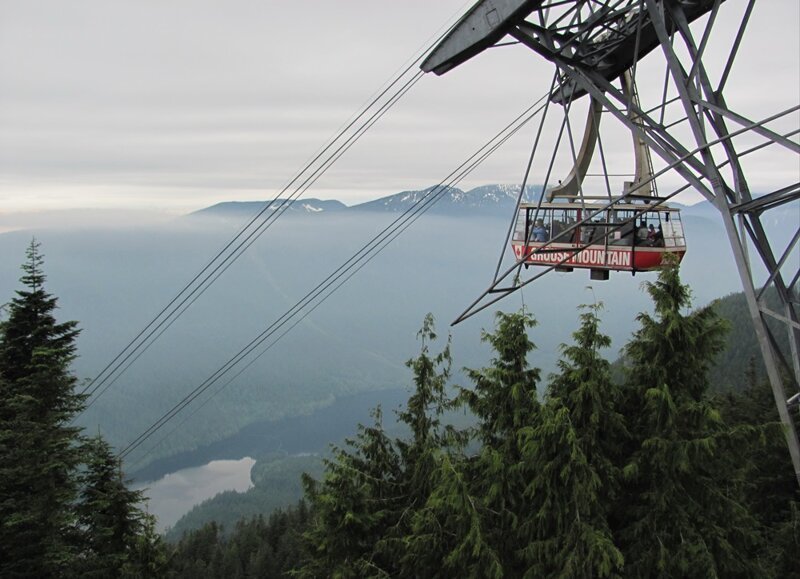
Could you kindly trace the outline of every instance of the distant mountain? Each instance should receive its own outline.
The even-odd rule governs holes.
[[[430,214],[452,216],[501,216],[511,218],[519,193],[520,185],[506,184],[487,184],[466,191],[453,187],[447,187],[430,209]],[[429,200],[426,196],[436,187],[430,187],[425,189],[405,191],[349,207],[338,200],[322,200],[314,198],[302,198],[290,201],[281,199],[270,204],[269,211],[277,211],[285,202],[290,204],[285,214],[299,216],[348,212],[352,214],[364,212],[401,213],[418,203]],[[219,203],[190,214],[190,216],[202,216],[241,219],[254,216],[263,209],[266,201],[234,202]],[[673,202],[669,205],[681,210],[683,217],[694,221],[699,226],[708,226],[708,220],[719,221],[719,212],[709,201],[702,201],[691,206]],[[796,206],[789,205],[784,209],[773,210],[766,214],[764,226],[780,229],[785,225],[792,226],[797,221]],[[542,185],[528,185],[522,201],[532,202],[540,197]]]
[[[466,191],[449,186],[431,208],[430,213],[440,215],[496,215],[509,216],[515,206],[521,185],[489,184]],[[301,199],[291,201],[287,214],[303,215],[329,213],[344,211],[355,212],[364,212],[401,213],[423,200],[435,187],[430,187],[422,190],[406,191],[349,207],[337,200]],[[255,215],[263,208],[266,201],[253,201],[251,202],[223,202],[195,212],[190,216],[230,217],[241,218]],[[535,199],[541,191],[541,185],[527,186],[524,198],[527,201]],[[270,204],[270,211],[276,211],[284,201],[280,200]]]
[[[309,215],[335,212],[345,210],[347,206],[336,200],[323,200],[312,198],[303,198],[294,200],[279,199],[270,204],[268,211],[272,212],[285,208],[286,214],[296,214]],[[228,218],[243,218],[249,216],[254,216],[264,208],[266,201],[234,202],[219,203],[192,213],[191,216],[204,216]]]
[[[201,399],[214,401],[201,407],[199,402],[184,415],[187,422],[140,451],[134,469],[143,469],[149,462],[201,449],[232,437],[248,425],[309,414],[345,395],[406,387],[409,375],[403,362],[417,353],[414,337],[424,316],[432,311],[443,329],[487,286],[501,254],[511,257],[504,241],[518,186],[487,185],[466,192],[449,188],[437,206],[369,264],[230,385],[222,380]],[[254,337],[261,334],[337,268],[351,259],[376,232],[425,193],[408,192],[349,208],[336,201],[296,200],[290,212],[263,236],[170,327],[80,419],[90,432],[99,430],[120,449],[216,371]],[[263,203],[221,203],[197,213],[224,218],[175,220],[146,226],[125,222],[117,226],[40,229],[35,232],[45,251],[49,290],[59,297],[59,320],[78,320],[82,329],[74,368],[80,380],[93,378],[234,234],[240,223],[255,215]],[[576,305],[602,301],[605,305],[604,328],[617,346],[628,339],[637,313],[650,306],[646,295],[640,291],[640,279],[653,279],[653,274],[616,274],[606,282],[590,282],[586,271],[549,274],[516,295],[452,329],[456,368],[479,367],[489,356],[483,344],[473,338],[484,328],[492,328],[492,313],[501,308],[515,310],[524,302],[540,321],[535,364],[546,374],[554,369],[560,343],[569,342],[577,320]],[[692,287],[697,304],[742,289],[722,223],[711,207],[699,205],[684,209],[689,250],[682,264],[682,276]],[[33,231],[0,233],[0,304],[9,299],[18,287],[19,267]],[[770,232],[789,240],[796,229],[797,214],[789,208]],[[532,185],[527,192],[532,198],[540,188]]]
[[[507,215],[514,209],[521,185],[490,184],[482,186],[466,191],[452,187],[446,188],[440,199],[431,207],[431,212],[440,215],[455,215],[474,214],[487,215],[498,214]],[[394,212],[403,212],[423,199],[434,187],[418,191],[406,191],[351,207],[350,210],[367,211]],[[533,200],[541,191],[541,186],[526,186],[524,200]]]

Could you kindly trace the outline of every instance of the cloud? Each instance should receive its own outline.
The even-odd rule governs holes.
[[[27,2],[14,0],[3,3],[0,33],[0,211],[40,210],[61,207],[157,208],[173,212],[191,211],[219,200],[271,198],[378,89],[434,38],[439,27],[466,10],[462,2],[410,0],[402,3],[360,0],[349,2],[238,0],[227,2],[176,0],[158,3],[96,0]],[[553,67],[520,45],[489,50],[442,77],[427,76],[319,181],[314,196],[325,192],[351,203],[438,182],[550,86]],[[800,101],[797,50],[775,51],[772,38],[782,36],[797,44],[798,5],[794,0],[782,0],[757,7],[728,88],[729,102],[755,119]],[[532,129],[513,140],[465,183],[520,182],[533,138]],[[742,8],[726,2],[706,56],[712,70],[719,70]],[[770,182],[776,164],[767,157],[755,165],[754,174]],[[658,93],[663,79],[655,69],[640,91]],[[575,121],[580,127],[586,106],[576,102]],[[568,171],[569,159],[556,162],[557,175]],[[532,179],[540,183],[547,166],[545,162]],[[778,126],[797,127],[797,114]],[[769,54],[769,67],[763,66],[762,54]],[[621,147],[627,136],[609,142]]]

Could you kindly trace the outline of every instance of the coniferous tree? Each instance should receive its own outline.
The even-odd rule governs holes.
[[[450,340],[442,351],[433,357],[428,346],[437,338],[435,331],[433,315],[428,314],[423,321],[423,325],[417,336],[421,343],[421,350],[419,356],[405,363],[414,373],[414,391],[409,398],[405,409],[398,412],[398,420],[407,425],[411,431],[411,437],[408,441],[398,440],[397,443],[405,470],[405,476],[409,501],[413,507],[424,502],[430,494],[431,476],[435,466],[438,451],[446,442],[446,434],[441,427],[440,417],[447,408],[451,406],[446,390],[451,368]]]
[[[398,504],[403,498],[399,490],[401,466],[397,451],[383,429],[381,413],[379,409],[374,412],[375,422],[371,427],[360,426],[356,438],[348,441],[349,449],[336,448],[332,459],[326,461],[326,473],[320,484],[308,476],[304,477],[306,493],[314,512],[314,517],[306,537],[310,557],[298,572],[302,577],[358,577],[386,573],[385,568],[391,565],[392,561],[382,560],[375,552],[375,545],[383,539],[396,521],[399,510]]]
[[[141,513],[141,530],[133,538],[129,546],[128,559],[121,576],[135,578],[155,578],[169,576],[167,572],[169,568],[168,549],[162,537],[156,530],[156,519],[153,515],[146,513]]]
[[[680,281],[677,266],[662,269],[656,282],[645,284],[655,306],[655,316],[643,313],[638,316],[640,326],[625,350],[629,364],[626,392],[629,396],[625,411],[632,420],[632,453],[624,472],[625,485],[617,509],[626,574],[639,577],[750,577],[763,575],[763,571],[752,557],[757,547],[758,534],[743,500],[742,483],[732,462],[737,459],[731,439],[732,434],[708,396],[708,366],[722,347],[725,326],[710,306],[685,315],[691,293]]]
[[[78,522],[84,539],[81,555],[82,574],[87,577],[101,577],[120,576],[124,574],[138,574],[140,554],[135,550],[143,545],[135,539],[144,533],[146,526],[145,516],[138,507],[143,500],[142,492],[129,489],[123,478],[119,459],[114,456],[109,445],[99,435],[86,441],[83,447],[85,469],[81,476],[80,500],[77,505]]]
[[[601,356],[599,350],[610,346],[610,339],[599,331],[598,306],[594,305],[581,315],[581,327],[574,334],[575,344],[561,346],[562,358],[558,364],[560,372],[552,377],[538,423],[522,430],[525,460],[531,464],[534,475],[526,491],[533,505],[532,516],[521,526],[533,540],[524,550],[529,567],[525,577],[559,576],[563,578],[606,577],[620,576],[624,558],[615,543],[608,519],[610,508],[617,494],[621,446],[626,434],[623,416],[616,410],[620,397],[619,388],[612,382],[609,362]]]
[[[440,417],[448,409],[454,406],[446,391],[451,366],[450,343],[435,358],[429,354],[428,343],[436,339],[432,316],[428,315],[418,336],[423,342],[421,355],[407,363],[415,375],[415,392],[409,400],[406,410],[399,413],[400,421],[410,426],[413,435],[409,441],[397,440],[403,459],[407,510],[406,523],[400,528],[405,533],[399,546],[403,551],[400,576],[416,576],[422,568],[445,576],[472,576],[491,577],[498,576],[500,564],[493,550],[485,540],[476,499],[472,496],[463,453],[465,435],[449,427],[442,427]]]
[[[82,406],[82,397],[74,393],[75,378],[68,369],[75,355],[76,322],[57,323],[54,314],[58,300],[44,290],[43,257],[35,240],[29,246],[21,280],[26,289],[19,290],[7,309],[8,318],[0,324],[0,472],[2,498],[0,502],[0,576],[57,576],[70,567],[75,558],[77,546],[73,505],[77,492],[76,470],[80,461],[78,446],[79,429],[70,425],[71,419]]]
[[[757,380],[753,371],[746,382],[750,385],[741,392],[730,392],[720,398],[720,405],[724,419],[732,426],[744,431],[747,436],[738,447],[736,455],[746,479],[745,496],[751,511],[759,523],[765,536],[763,556],[773,567],[772,574],[776,577],[800,577],[800,561],[796,555],[800,550],[800,518],[797,511],[800,506],[800,495],[786,443],[785,434],[776,409],[772,391],[768,382]],[[800,428],[800,420],[795,421]]]
[[[306,480],[306,490],[314,511],[314,522],[305,539],[312,550],[310,560],[299,570],[302,576],[322,576],[337,575],[343,577],[384,576],[408,573],[409,568],[418,569],[414,554],[413,526],[416,512],[426,506],[432,491],[432,480],[441,458],[441,450],[449,438],[441,427],[439,417],[450,404],[445,389],[450,369],[449,343],[437,356],[430,353],[430,343],[436,339],[433,317],[428,314],[418,335],[422,343],[419,356],[407,363],[414,373],[414,390],[405,409],[398,413],[399,421],[406,424],[412,433],[408,440],[392,440],[384,433],[379,410],[376,414],[376,424],[371,428],[360,427],[358,437],[350,442],[351,450],[337,449],[334,458],[328,462],[325,477],[320,485]]]
[[[496,354],[489,367],[477,370],[467,370],[468,377],[474,382],[474,390],[462,389],[459,397],[477,417],[476,437],[481,446],[478,456],[470,462],[468,478],[473,482],[472,491],[480,500],[486,542],[494,549],[505,573],[515,577],[521,575],[526,565],[519,552],[527,539],[520,534],[520,515],[527,516],[530,512],[530,506],[525,496],[525,490],[532,475],[529,464],[524,463],[519,432],[538,421],[539,407],[536,389],[540,373],[539,368],[530,368],[527,357],[535,347],[527,332],[536,324],[531,315],[523,311],[510,314],[499,312],[496,317],[496,328],[493,333],[483,332],[482,340],[490,343]]]
[[[432,491],[424,506],[413,513],[411,533],[406,537],[407,551],[403,576],[413,577],[422,574],[439,577],[467,577],[498,578],[504,576],[503,562],[499,558],[496,547],[488,542],[492,535],[488,530],[485,508],[473,491],[475,483],[462,455],[456,452],[443,452],[432,475]]]

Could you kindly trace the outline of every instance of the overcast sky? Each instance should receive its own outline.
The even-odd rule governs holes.
[[[153,210],[171,213],[192,211],[220,201],[268,199],[388,80],[472,3],[459,0],[290,0],[71,0],[0,0],[0,218],[19,212],[84,208]],[[520,45],[492,49],[442,77],[427,76],[306,195],[338,199],[350,204],[401,191],[434,185],[549,86],[553,68]],[[743,52],[725,96],[754,117],[800,102],[799,4],[796,0],[758,2]],[[532,140],[530,130],[511,143],[461,186],[520,182]],[[766,184],[776,171],[800,173],[796,156],[778,160],[765,159],[755,170]],[[728,0],[723,6],[720,35],[733,34],[744,1]],[[724,55],[726,42],[721,40],[712,49]],[[799,115],[788,121],[797,128]]]

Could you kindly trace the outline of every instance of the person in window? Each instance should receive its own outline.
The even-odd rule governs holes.
[[[591,226],[584,226],[581,230],[581,243],[585,245],[590,245],[594,237],[595,232],[595,228]]]
[[[657,231],[656,231],[653,243],[653,246],[658,247],[665,247],[664,240],[663,231],[660,225]]]
[[[534,227],[532,231],[532,241],[537,242],[547,242],[547,231],[544,226],[542,220],[537,220]]]
[[[647,245],[648,233],[648,229],[644,220],[642,220],[639,225],[636,231],[636,245],[642,246]]]
[[[656,233],[655,229],[652,223],[648,225],[647,243],[648,245],[653,246],[655,245]]]

